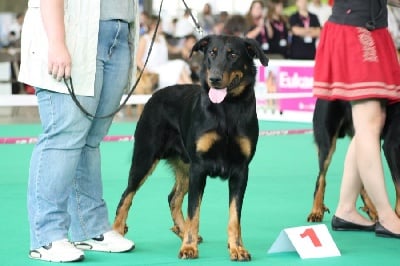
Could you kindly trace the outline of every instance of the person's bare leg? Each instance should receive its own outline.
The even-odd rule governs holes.
[[[353,139],[355,147],[355,158],[359,175],[366,190],[377,210],[380,223],[387,229],[396,234],[400,234],[400,221],[393,210],[390,204],[385,184],[383,168],[381,156],[381,151],[380,134],[384,124],[385,118],[385,111],[383,110],[379,101],[370,100],[368,101],[363,101],[353,104],[352,111],[355,130],[355,135]]]
[[[348,148],[345,160],[342,180],[340,192],[339,200],[335,215],[338,217],[350,222],[362,225],[366,225],[368,226],[374,224],[374,223],[363,216],[357,211],[356,207],[356,203],[362,184],[357,168],[356,160],[355,155],[355,143],[353,139]]]

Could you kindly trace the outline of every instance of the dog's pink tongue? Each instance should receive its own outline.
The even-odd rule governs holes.
[[[211,101],[211,102],[216,103],[221,103],[223,101],[227,94],[227,88],[221,89],[210,88],[210,89],[208,94]]]

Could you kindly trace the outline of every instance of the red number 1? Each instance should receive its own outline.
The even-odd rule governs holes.
[[[307,228],[300,236],[303,238],[308,237],[310,238],[312,242],[315,247],[321,247],[322,245],[315,232],[313,229],[314,228]]]

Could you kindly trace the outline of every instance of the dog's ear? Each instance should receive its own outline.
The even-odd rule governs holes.
[[[207,36],[201,39],[193,46],[191,51],[190,56],[191,57],[194,52],[196,52],[200,51],[204,53],[206,49],[207,48],[210,41],[210,36]]]
[[[247,47],[247,50],[249,54],[252,58],[258,58],[262,64],[262,65],[267,66],[269,61],[269,60],[264,53],[261,48],[257,41],[254,39],[247,38],[244,40]]]

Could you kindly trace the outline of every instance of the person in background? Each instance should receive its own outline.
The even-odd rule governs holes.
[[[211,34],[213,30],[213,28],[216,22],[215,17],[213,14],[211,5],[208,3],[206,3],[203,8],[202,14],[201,12],[198,17],[199,19],[199,24],[202,28],[204,31],[204,35]]]
[[[239,14],[234,14],[236,15],[231,15],[226,22],[222,31],[223,34],[228,35],[232,35],[240,37],[244,37],[244,35],[247,29],[246,24],[246,20],[243,16]]]
[[[267,18],[272,27],[273,31],[272,37],[270,41],[270,48],[269,53],[279,55],[283,58],[288,58],[288,39],[289,35],[288,22],[287,17],[283,13],[283,0],[272,0],[268,9]]]
[[[224,11],[221,11],[218,15],[216,19],[215,26],[214,24],[213,30],[213,34],[219,35],[223,33],[223,30],[225,26],[226,21],[228,20],[229,16],[228,12]]]
[[[144,11],[142,11],[140,15],[140,19],[139,21],[140,23],[139,36],[141,36],[149,31],[147,25],[149,24],[150,14],[148,12]]]
[[[151,53],[146,66],[145,71],[159,74],[159,88],[163,88],[175,84],[187,84],[192,83],[190,76],[190,69],[188,65],[184,60],[180,59],[169,60],[169,54],[171,53],[175,54],[180,52],[180,47],[177,48],[169,46],[163,34],[162,29],[158,29]],[[137,52],[136,62],[139,69],[143,69],[145,61],[149,51],[152,38],[156,28],[158,17],[153,15],[149,18],[148,32],[140,37]]]
[[[383,237],[400,238],[400,220],[391,206],[386,188],[381,153],[381,144],[380,137],[385,122],[387,106],[400,101],[400,68],[392,38],[388,30],[387,2],[400,4],[400,1],[372,0],[367,1],[363,0],[335,0],[332,14],[323,29],[315,59],[313,92],[316,97],[327,100],[344,100],[350,102],[355,133],[349,145],[344,165],[339,201],[335,214],[331,222],[333,230],[375,231],[376,236]],[[363,185],[377,211],[379,219],[377,223],[367,219],[356,210],[356,200]]]
[[[24,20],[24,13],[18,13],[13,21],[8,28],[8,47],[14,47],[19,48],[20,46],[20,42],[22,25]]]
[[[308,5],[308,10],[309,12],[314,14],[317,15],[319,22],[321,26],[322,27],[328,19],[332,12],[332,7],[329,5],[325,3],[324,3],[320,0],[312,0]]]
[[[21,30],[25,14],[26,13],[22,12],[17,14],[11,23],[7,26],[5,42],[4,43],[4,48],[6,48],[12,59],[10,62],[10,67],[12,84],[11,86],[12,90],[12,94],[18,94],[22,92],[23,88],[22,84],[17,81],[17,76],[19,71],[20,59],[20,55],[19,51],[21,44]]]
[[[308,12],[307,5],[307,0],[296,0],[297,11],[289,17],[289,22],[291,29],[292,37],[289,52],[289,57],[292,59],[303,59],[310,60],[314,59],[315,54],[316,50],[316,41],[320,34],[320,24],[318,18],[315,14]]]
[[[248,29],[245,35],[247,38],[251,38],[256,40],[260,45],[264,53],[269,53],[270,49],[270,41],[273,36],[273,30],[270,24],[266,19],[266,12],[264,2],[259,0],[252,1],[252,2],[246,15],[247,25]]]
[[[44,261],[59,262],[80,261],[84,259],[83,250],[106,252],[125,252],[134,249],[134,243],[113,230],[109,221],[108,209],[103,197],[100,151],[99,147],[102,140],[109,130],[113,117],[101,118],[91,118],[84,114],[76,105],[69,94],[66,85],[63,81],[72,79],[76,96],[81,105],[90,113],[97,116],[105,116],[115,111],[119,105],[124,90],[132,87],[135,76],[135,42],[138,31],[138,11],[137,1],[129,0],[85,1],[75,0],[29,0],[22,31],[21,46],[21,66],[19,74],[19,81],[34,87],[37,98],[42,130],[32,153],[29,170],[27,205],[30,229],[30,258]]]
[[[185,9],[183,16],[177,19],[175,26],[175,31],[174,36],[178,38],[184,38],[184,36],[186,36],[190,34],[195,34],[195,27],[192,21],[192,19],[190,15],[191,10],[189,9]]]

